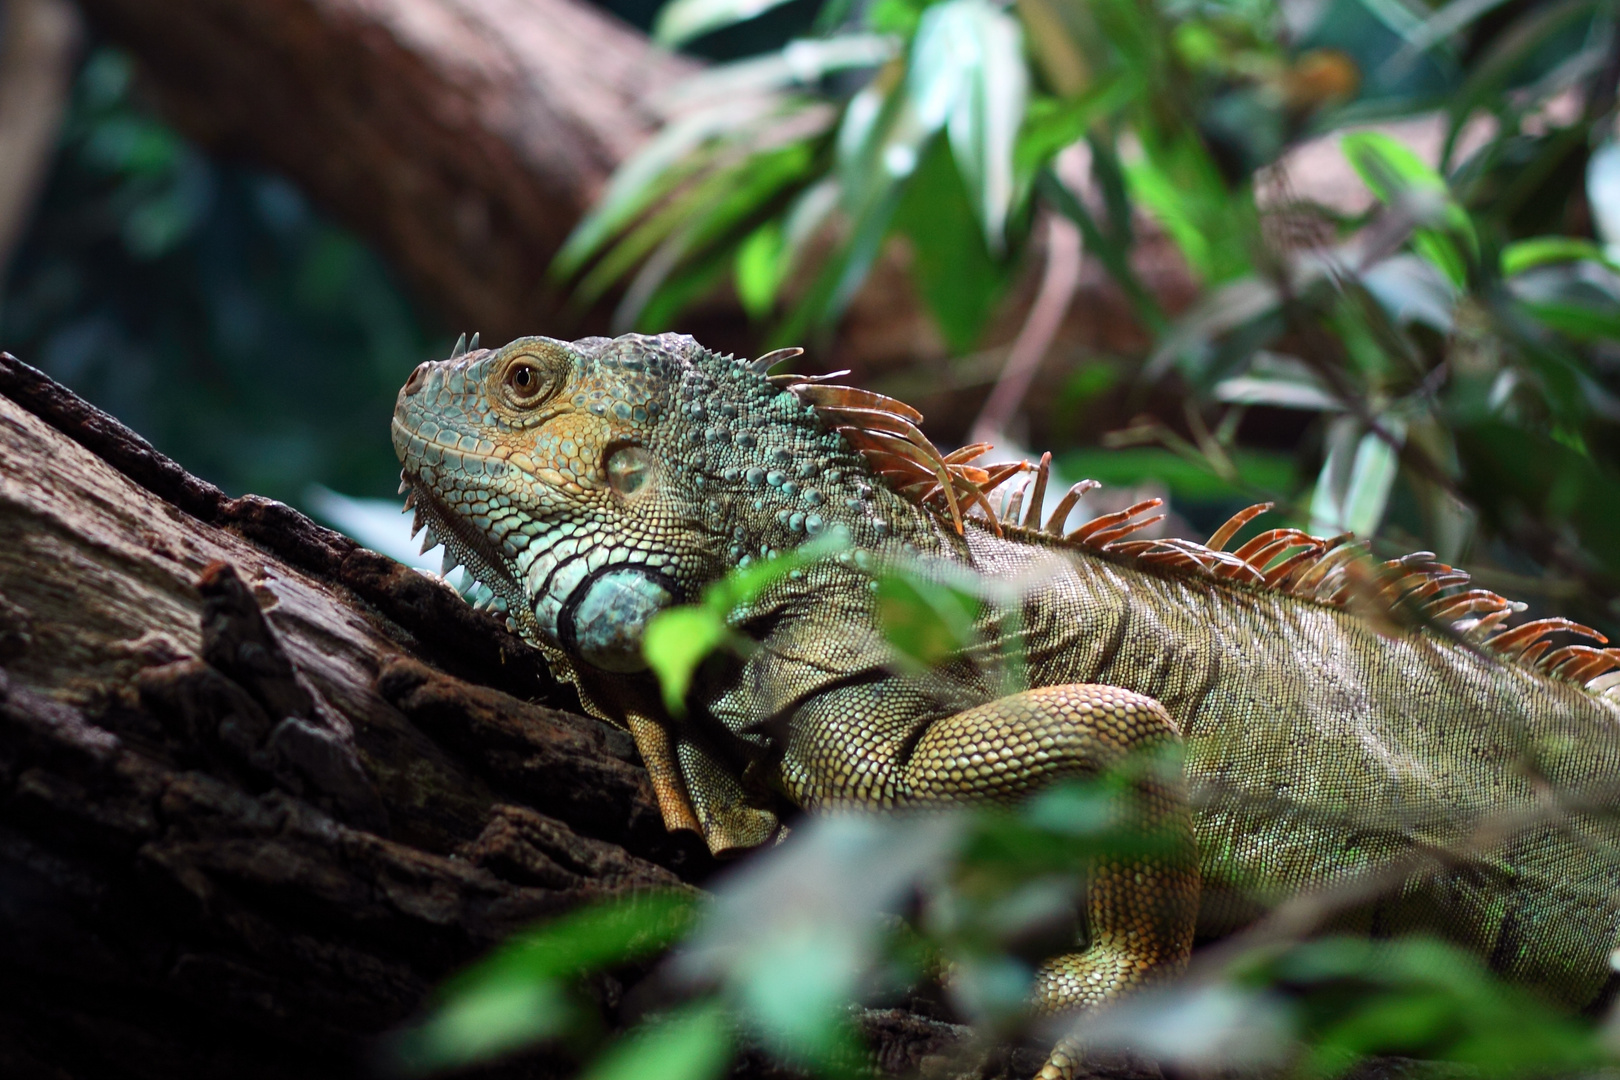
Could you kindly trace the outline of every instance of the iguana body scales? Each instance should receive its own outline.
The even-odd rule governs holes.
[[[981,446],[942,456],[916,431],[917,413],[878,395],[801,378],[707,352],[689,338],[631,336],[566,343],[535,337],[421,366],[401,392],[392,430],[419,525],[493,591],[495,604],[579,691],[588,709],[634,733],[671,827],[699,830],[717,852],[768,841],[789,807],[900,807],[1017,798],[1059,776],[1095,773],[1141,748],[1180,745],[1184,777],[1138,780],[1130,812],[1182,841],[1163,854],[1090,869],[1086,947],[1043,967],[1036,993],[1050,1009],[1101,1002],[1185,963],[1195,935],[1228,932],[1285,897],[1384,874],[1390,885],[1345,919],[1375,933],[1432,929],[1474,948],[1496,970],[1578,1008],[1597,1008],[1614,989],[1609,955],[1620,943],[1620,673],[1620,651],[1550,642],[1556,630],[1597,635],[1558,619],[1507,628],[1514,607],[1422,553],[1369,571],[1356,545],[1275,529],[1224,553],[1245,513],[1205,544],[1131,539],[1149,505],[1096,520],[1063,538],[1041,527],[1046,469],[1034,470],[1026,505],[998,511],[990,492],[1024,466],[972,467]],[[737,614],[734,627],[761,647],[700,674],[684,719],[668,716],[638,650],[646,620],[734,569],[835,529],[850,547],[779,581]],[[1017,586],[1017,598],[985,607],[974,649],[924,674],[899,672],[874,616],[873,577],[895,565],[947,579],[964,569]],[[1025,664],[1023,688],[1007,686],[1006,656]],[[1057,527],[1085,488],[1077,485],[1052,515]],[[1394,612],[1428,625],[1390,626]]]

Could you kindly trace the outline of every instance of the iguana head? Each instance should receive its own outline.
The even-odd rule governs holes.
[[[687,336],[627,336],[566,342],[540,337],[520,338],[497,350],[475,350],[417,367],[398,396],[391,432],[410,499],[430,537],[495,593],[495,603],[529,639],[608,671],[640,670],[640,632],[656,611],[687,598],[740,563],[789,548],[835,525],[848,529],[854,543],[876,543],[919,510],[879,484],[861,456],[806,403],[742,361],[708,352]]]

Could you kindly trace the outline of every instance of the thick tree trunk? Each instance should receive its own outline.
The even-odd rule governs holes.
[[[518,927],[609,891],[702,882],[715,865],[695,837],[667,834],[628,736],[554,705],[563,699],[535,652],[444,586],[257,496],[231,499],[185,472],[126,429],[15,359],[0,353],[0,1075],[10,1078],[308,1078],[365,1076],[377,1036],[409,1018],[436,981]],[[897,1070],[953,1041],[953,1029],[904,1014],[872,1014],[867,1025],[881,1059]],[[542,1051],[502,1068],[502,1075],[568,1076],[572,1063]],[[614,980],[602,981],[603,1000],[616,1001]]]
[[[452,323],[502,341],[555,319],[558,301],[545,282],[550,259],[612,171],[657,126],[659,97],[696,68],[579,0],[166,0],[80,0],[96,28],[138,55],[147,84],[179,126],[213,149],[283,172],[344,221],[370,239]]]

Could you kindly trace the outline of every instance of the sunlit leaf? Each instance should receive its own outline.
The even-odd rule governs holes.
[[[771,311],[781,279],[783,244],[781,226],[773,220],[754,230],[738,249],[735,262],[735,280],[738,296],[745,310],[755,319],[762,318]]]
[[[1591,207],[1594,227],[1610,254],[1620,253],[1620,143],[1611,139],[1603,142],[1592,151],[1586,170],[1586,190],[1588,202]]]
[[[1174,239],[1179,250],[1200,276],[1211,284],[1234,279],[1250,270],[1249,254],[1258,237],[1258,218],[1249,186],[1230,187],[1203,140],[1187,132],[1177,132],[1163,139],[1143,139],[1141,156],[1125,165],[1130,191]]]
[[[654,1023],[641,1026],[610,1047],[581,1074],[583,1080],[709,1080],[720,1075],[730,1059],[733,1037],[726,1011],[719,1003],[708,1002],[683,1009]]]
[[[1256,356],[1248,374],[1218,381],[1213,388],[1214,396],[1219,400],[1236,404],[1259,404],[1277,407],[1329,412],[1341,411],[1344,407],[1344,401],[1323,383],[1319,376],[1300,360],[1271,353],[1261,353]]]
[[[652,30],[653,38],[664,45],[679,45],[718,29],[752,19],[788,0],[669,0],[660,10]]]
[[[1400,208],[1420,225],[1412,239],[1413,249],[1440,269],[1453,284],[1460,288],[1467,284],[1469,255],[1477,254],[1478,241],[1471,218],[1452,198],[1445,180],[1404,143],[1381,132],[1359,132],[1344,136],[1340,144],[1346,158],[1378,200]]]
[[[1327,536],[1346,530],[1364,537],[1375,535],[1385,512],[1398,470],[1398,451],[1380,433],[1361,431],[1354,420],[1346,418],[1336,424],[1330,437],[1329,452],[1320,472],[1310,506],[1313,531]],[[1386,416],[1383,421],[1384,430],[1397,439],[1404,434],[1404,425]]]
[[[684,701],[694,673],[703,660],[728,638],[728,630],[723,616],[705,607],[681,607],[659,613],[648,625],[643,636],[643,651],[650,667],[659,680],[666,708],[677,715],[685,714]]]
[[[1057,152],[1081,139],[1098,119],[1129,101],[1132,87],[1122,77],[1101,80],[1074,99],[1034,98],[1030,101],[1014,153],[1015,166],[1020,176],[1027,176],[1047,164]]]
[[[974,195],[974,204],[991,251],[999,254],[1004,248],[1006,223],[1014,192],[1014,149],[1028,98],[1028,74],[1022,47],[1022,33],[1017,20],[987,0],[948,0],[925,10],[913,42],[907,92],[924,132],[946,128],[956,162]]]
[[[1455,324],[1454,311],[1460,296],[1458,286],[1430,262],[1410,253],[1399,253],[1374,265],[1361,274],[1360,283],[1379,304],[1391,321],[1397,324],[1417,322],[1449,335]]]
[[[676,715],[684,715],[686,694],[694,674],[707,656],[728,643],[744,644],[732,634],[731,622],[740,608],[750,603],[771,585],[848,546],[848,536],[841,530],[835,528],[790,551],[759,561],[748,561],[705,589],[697,604],[679,606],[658,613],[651,619],[643,635],[642,650],[659,681],[666,707]]]
[[[1586,260],[1607,264],[1607,259],[1602,249],[1590,241],[1581,238],[1557,236],[1541,236],[1509,243],[1501,252],[1501,268],[1504,276],[1512,276],[1547,264]]]
[[[561,278],[571,277],[599,250],[604,242],[644,211],[657,195],[667,191],[673,180],[690,173],[693,164],[684,160],[707,140],[754,122],[771,107],[768,102],[743,97],[702,111],[667,125],[640,151],[616,171],[608,187],[590,213],[576,226],[553,261],[552,273]]]
[[[564,1032],[578,1019],[577,1008],[561,983],[550,979],[492,979],[457,993],[420,1025],[397,1039],[393,1054],[405,1071],[422,1073],[492,1060]]]
[[[720,169],[674,198],[663,209],[635,228],[580,282],[576,298],[583,303],[596,299],[640,258],[647,254],[615,312],[616,329],[623,333],[639,323],[640,311],[671,276],[741,231],[760,216],[763,206],[780,198],[806,176],[815,158],[814,148],[804,142],[794,142],[776,149],[748,156],[730,168]]]
[[[897,55],[901,44],[891,34],[851,33],[826,38],[794,40],[775,52],[715,66],[668,90],[668,101],[673,108],[700,103],[716,103],[799,87],[810,87],[829,74],[882,64]]]
[[[460,975],[446,987],[450,993],[486,982],[512,978],[569,978],[612,964],[652,954],[670,945],[691,926],[697,915],[697,895],[682,891],[644,891],[586,906],[515,936],[484,961]]]

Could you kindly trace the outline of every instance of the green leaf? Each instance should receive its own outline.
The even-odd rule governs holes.
[[[705,607],[682,606],[660,613],[650,621],[644,633],[643,650],[649,665],[659,680],[665,705],[674,715],[685,715],[685,697],[696,669],[707,656],[727,640],[728,630],[723,616]]]
[[[644,1025],[610,1047],[582,1073],[582,1080],[709,1080],[720,1075],[729,1061],[732,1049],[732,1034],[726,1011],[719,1003],[710,1001],[682,1009],[652,1024]]]
[[[701,924],[671,964],[671,976],[690,985],[722,985],[736,1008],[767,1046],[812,1066],[818,1076],[866,1075],[860,1056],[851,1054],[850,1006],[871,991],[887,937],[885,917],[906,904],[920,882],[937,878],[954,848],[963,815],[943,813],[884,819],[865,814],[816,814],[794,827],[792,836],[727,874]]]
[[[1323,464],[1310,505],[1311,531],[1327,535],[1347,530],[1363,538],[1375,535],[1385,512],[1399,467],[1398,451],[1376,432],[1362,431],[1357,420],[1346,416],[1335,424],[1329,435],[1329,452]],[[1404,424],[1386,415],[1379,420],[1387,432],[1396,437],[1404,436]]]
[[[922,161],[902,196],[895,215],[895,227],[911,244],[910,274],[952,351],[962,354],[974,346],[1004,293],[1007,282],[1006,267],[992,257],[946,140],[936,137],[923,155]]]
[[[652,247],[615,313],[615,326],[622,332],[637,324],[641,310],[673,274],[686,271],[693,260],[699,261],[755,222],[808,174],[814,163],[814,150],[809,144],[800,142],[746,157],[732,168],[720,169],[671,200],[668,205],[632,231],[581,281],[575,300],[588,302],[597,298]]]
[[[1620,306],[1613,305],[1601,306],[1571,301],[1553,302],[1534,302],[1526,301],[1521,304],[1532,316],[1545,325],[1578,341],[1620,341]]]
[[[652,36],[659,43],[669,46],[677,46],[718,29],[752,19],[788,0],[670,0],[660,11],[653,25]]]
[[[1015,18],[986,0],[949,0],[926,9],[913,41],[907,91],[924,133],[946,128],[956,162],[970,190],[990,250],[998,254],[1005,249],[1005,229],[1015,193],[1014,151],[1028,98],[1028,67],[1023,53],[1021,28]]]
[[[876,596],[879,625],[885,638],[901,657],[920,668],[930,668],[946,662],[971,646],[976,640],[975,624],[983,607],[981,599],[965,590],[905,572],[896,572],[879,577]]]
[[[1382,202],[1393,202],[1404,190],[1447,192],[1447,186],[1443,178],[1429,166],[1408,146],[1391,136],[1380,132],[1358,132],[1346,135],[1341,140],[1341,149],[1347,160],[1373,194]]]
[[[693,923],[698,913],[697,897],[688,891],[644,891],[586,906],[523,932],[503,944],[493,955],[454,978],[445,988],[448,996],[485,983],[520,977],[529,979],[570,978],[613,964],[657,953],[679,939]]]
[[[1506,245],[1501,254],[1501,271],[1504,276],[1509,277],[1544,265],[1585,260],[1612,266],[1600,247],[1591,241],[1580,238],[1560,236],[1540,236],[1517,241]]]
[[[1375,197],[1385,204],[1398,206],[1413,217],[1421,227],[1415,230],[1412,241],[1413,250],[1439,268],[1458,289],[1466,286],[1468,278],[1468,257],[1478,255],[1478,238],[1468,213],[1452,198],[1445,180],[1410,148],[1391,136],[1378,132],[1360,132],[1344,136],[1340,144],[1344,155]],[[1459,240],[1467,247],[1466,254],[1458,245]]]
[[[1049,167],[1041,171],[1036,183],[1038,192],[1061,213],[1075,222],[1081,232],[1087,254],[1096,256],[1128,299],[1137,318],[1157,335],[1168,330],[1169,320],[1155,296],[1142,284],[1129,260],[1129,242],[1128,221],[1125,233],[1112,228],[1105,232],[1086,208]],[[1094,175],[1105,191],[1112,185],[1107,182],[1109,171],[1104,165],[1104,159],[1094,154]]]
[[[1112,77],[1097,81],[1083,93],[1071,99],[1038,97],[1030,101],[1014,153],[1015,168],[1020,176],[1028,176],[1046,165],[1058,152],[1083,137],[1099,118],[1124,106],[1130,99],[1131,86],[1124,78]]]
[[[1614,512],[1620,504],[1620,481],[1609,466],[1597,462],[1557,438],[1501,423],[1487,421],[1458,428],[1458,448],[1463,461],[1465,490],[1488,519],[1500,524],[1522,514],[1546,531],[1572,527],[1578,536],[1580,547],[1601,562],[1610,573],[1620,573],[1620,515]]]
[[[708,140],[734,131],[760,119],[762,104],[747,98],[705,110],[666,126],[641,150],[617,170],[597,204],[572,231],[555,258],[551,269],[554,277],[562,280],[574,276],[611,236],[615,235],[697,166],[688,157]]]
[[[500,979],[469,987],[450,999],[421,1024],[398,1037],[392,1052],[406,1072],[423,1073],[492,1060],[564,1032],[577,1020],[577,1008],[562,985],[552,980]]]
[[[781,283],[784,246],[780,222],[771,221],[752,232],[738,249],[735,262],[735,283],[738,296],[745,310],[752,318],[761,319],[769,314],[774,304],[777,289]]]
[[[1193,268],[1209,283],[1227,281],[1250,271],[1249,253],[1258,241],[1259,220],[1248,184],[1230,188],[1221,171],[1200,138],[1184,131],[1162,139],[1143,138],[1141,157],[1124,168],[1131,195],[1164,227]]]
[[[1206,380],[1206,367],[1218,339],[1225,335],[1271,319],[1279,309],[1283,299],[1274,283],[1258,276],[1250,276],[1231,281],[1205,293],[1202,299],[1164,334],[1144,367],[1150,379],[1160,377],[1176,365],[1195,385]]]
[[[731,623],[740,608],[754,601],[765,589],[807,566],[848,547],[848,536],[835,528],[795,549],[761,561],[746,563],[705,589],[697,604],[678,606],[659,613],[649,622],[643,637],[643,652],[660,683],[664,703],[673,715],[684,715],[686,694],[696,669],[710,653],[727,644],[741,647],[744,643],[732,634]]]
[[[1293,492],[1298,482],[1293,454],[1243,449],[1229,455],[1238,472],[1238,484],[1219,476],[1208,463],[1188,459],[1167,449],[1156,447],[1127,447],[1123,448],[1071,451],[1056,456],[1056,462],[1064,476],[1093,478],[1110,485],[1128,486],[1149,482],[1163,483],[1177,500],[1204,502],[1251,496],[1256,492],[1271,494]]]
[[[899,52],[899,43],[891,34],[851,33],[822,38],[794,40],[773,53],[717,65],[668,90],[668,105],[674,110],[691,103],[719,103],[760,96],[797,87],[811,87],[831,73],[884,64]]]
[[[1572,1074],[1591,1068],[1606,1058],[1593,1026],[1520,988],[1495,979],[1477,956],[1449,943],[1418,937],[1373,942],[1363,938],[1335,937],[1297,944],[1262,961],[1249,980],[1289,983],[1298,1003],[1303,1037],[1310,1051],[1303,1075],[1325,1077],[1342,1075],[1346,1068],[1367,1057],[1392,1054],[1464,1063],[1482,1077]]]
[[[1445,152],[1449,156],[1452,146],[1460,136],[1466,121],[1482,108],[1495,114],[1499,110],[1494,101],[1504,94],[1534,57],[1571,28],[1603,6],[1603,0],[1555,0],[1530,7],[1502,31],[1488,37],[1479,56],[1472,61],[1464,84],[1446,98],[1446,107],[1452,121]]]
[[[1274,407],[1326,412],[1341,412],[1345,406],[1338,397],[1315,380],[1300,380],[1275,376],[1246,375],[1222,380],[1212,388],[1216,400],[1237,404],[1256,404]]]
[[[395,1054],[410,1071],[424,1071],[488,1060],[573,1028],[581,1016],[571,989],[572,980],[585,973],[663,950],[684,934],[697,918],[696,896],[688,892],[642,892],[588,906],[514,937],[484,960],[454,977],[440,992],[440,1001],[424,1021],[402,1035],[395,1047]]]
[[[1413,250],[1441,271],[1454,286],[1461,289],[1467,286],[1468,270],[1466,259],[1448,236],[1431,230],[1417,230],[1412,241]]]

